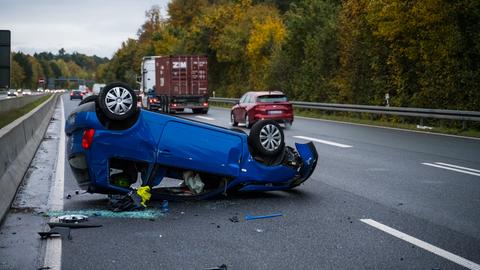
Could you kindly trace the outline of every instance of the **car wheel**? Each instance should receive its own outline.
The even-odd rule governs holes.
[[[252,124],[251,125],[249,117],[248,112],[245,116],[245,124],[246,128],[251,128]]]
[[[99,106],[101,110],[106,117],[111,120],[123,120],[127,119],[131,117],[136,113],[137,109],[136,95],[132,88],[127,85],[123,83],[111,83],[103,88],[100,92],[99,99]]]
[[[203,114],[207,114],[208,113],[208,109],[202,109],[201,113]]]
[[[192,110],[194,114],[198,114],[202,113],[202,109],[192,109]]]
[[[84,99],[78,104],[79,106],[86,103],[92,102],[96,102],[98,99],[98,95],[93,95],[89,96]]]
[[[274,121],[268,120],[263,120],[258,122],[253,125],[249,135],[248,140],[250,147],[252,147],[255,152],[261,155],[269,157],[281,154],[284,150],[285,145],[283,132],[278,123]]]
[[[231,112],[231,120],[230,122],[232,126],[238,126],[238,121],[237,123],[233,112]]]

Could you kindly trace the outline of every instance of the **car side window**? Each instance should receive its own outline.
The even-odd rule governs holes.
[[[250,95],[247,95],[245,99],[244,103],[250,103]]]
[[[245,100],[247,96],[247,94],[244,94],[240,99],[239,103],[245,103]]]

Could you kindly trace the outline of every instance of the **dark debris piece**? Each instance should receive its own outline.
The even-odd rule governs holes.
[[[142,202],[142,198],[135,192],[130,192],[130,193],[126,195],[119,199],[111,199],[110,201],[112,209],[112,211],[116,212],[129,211],[143,210],[146,208],[140,203]]]
[[[227,266],[226,264],[222,264],[221,266],[210,268],[206,268],[203,270],[227,270]]]
[[[234,223],[240,222],[239,221],[239,220],[238,216],[234,216],[228,219],[230,220],[230,221]]]
[[[50,230],[51,231],[43,232],[38,232],[39,236],[40,234],[41,239],[45,239],[50,238],[56,236],[60,236],[62,237],[67,236],[68,241],[69,240],[72,240],[70,228],[66,227],[55,227]]]

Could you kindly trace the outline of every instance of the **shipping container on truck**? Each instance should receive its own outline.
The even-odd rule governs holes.
[[[209,108],[208,99],[208,62],[206,56],[198,55],[180,55],[178,56],[150,56],[144,57],[141,66],[141,91],[144,93],[142,102],[142,106],[148,110],[157,111],[161,111],[166,113],[175,112],[181,112],[185,109],[190,109],[195,113],[207,114]]]

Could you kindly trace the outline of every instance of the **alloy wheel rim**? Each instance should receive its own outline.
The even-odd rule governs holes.
[[[105,99],[105,103],[108,110],[112,113],[118,115],[122,115],[126,113],[131,109],[133,104],[133,100],[132,96],[129,91],[125,88],[121,87],[114,87],[107,92]]]
[[[275,125],[271,124],[266,124],[260,131],[260,141],[262,145],[266,150],[270,151],[274,151],[280,147],[281,141],[281,134],[279,129]]]

